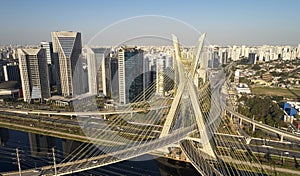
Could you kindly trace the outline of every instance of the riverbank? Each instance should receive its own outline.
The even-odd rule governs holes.
[[[50,125],[51,124],[47,121],[32,119],[24,119],[20,117],[16,117],[12,116],[4,118],[2,114],[0,116],[0,127],[27,132],[45,135],[46,136],[48,136],[76,141],[87,143],[91,142],[90,141],[86,136],[77,134],[73,134],[66,132],[65,133],[66,129],[65,127],[67,126],[69,128],[73,128],[73,132],[75,129],[77,130],[81,129],[80,126],[70,125],[64,125],[60,124],[56,122],[51,123],[52,127],[54,127],[55,128],[46,129],[44,128]],[[153,152],[149,154],[157,156],[162,157],[176,161],[183,161],[179,159],[170,157],[166,154],[160,154]],[[291,169],[284,168],[276,171],[280,172],[285,171],[285,169],[289,170]],[[268,170],[272,170],[272,168],[268,167],[265,165],[264,169]],[[286,173],[291,173],[295,171],[293,170],[292,170]],[[35,124],[33,126],[29,125],[31,124]],[[245,164],[250,164],[248,163],[242,163]],[[183,162],[188,162],[190,161],[185,161]],[[11,120],[13,119],[14,121]],[[20,120],[15,120],[18,119]]]
[[[56,130],[49,130],[41,128],[28,126],[19,124],[13,124],[8,122],[4,122],[0,120],[0,127],[26,132],[39,134],[47,136],[55,137],[60,138],[72,140],[86,143],[90,142],[89,139],[88,140],[86,136],[77,135],[59,131],[58,129]]]

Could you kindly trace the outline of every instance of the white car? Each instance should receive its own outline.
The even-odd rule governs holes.
[[[285,155],[289,155],[289,152],[285,151],[284,153]]]
[[[33,170],[34,173],[38,173],[42,171],[41,170],[40,168],[35,168],[37,169]]]

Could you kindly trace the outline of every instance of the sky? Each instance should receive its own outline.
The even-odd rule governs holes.
[[[23,45],[28,44],[37,44],[41,41],[51,41],[51,31],[78,31],[82,33],[83,44],[91,43],[91,39],[97,38],[95,44],[103,42],[114,41],[111,43],[119,43],[136,35],[151,35],[167,37],[174,33],[178,34],[180,39],[189,45],[196,41],[199,34],[197,31],[207,33],[207,39],[210,44],[227,45],[261,45],[265,44],[274,45],[297,45],[300,41],[300,0],[214,0],[210,1],[192,0],[109,0],[28,0],[2,0],[0,3],[0,15],[1,19],[0,32],[0,45],[15,44]],[[100,32],[101,34],[95,35]]]

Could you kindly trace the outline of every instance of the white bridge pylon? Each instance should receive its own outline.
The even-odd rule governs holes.
[[[180,104],[180,101],[182,97],[184,92],[188,93],[191,102],[194,115],[186,118],[195,118],[198,130],[200,133],[200,142],[204,148],[200,149],[214,159],[216,159],[216,157],[209,140],[208,129],[205,124],[203,112],[201,111],[200,104],[197,93],[196,84],[195,86],[194,81],[195,74],[200,62],[201,54],[206,34],[205,33],[200,36],[198,43],[196,52],[193,58],[191,58],[192,62],[188,70],[185,69],[182,61],[182,57],[180,51],[180,46],[177,37],[174,35],[172,35],[174,48],[175,52],[175,64],[176,62],[175,71],[175,75],[178,76],[177,80],[178,87],[173,101],[169,112],[166,118],[166,120],[161,133],[159,137],[164,137],[168,135],[177,110]]]

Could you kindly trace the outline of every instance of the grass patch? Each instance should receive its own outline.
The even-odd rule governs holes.
[[[300,97],[300,89],[293,89],[283,88],[265,87],[251,87],[251,90],[253,94],[260,95],[277,96],[282,96],[288,98],[294,98],[299,99]]]

